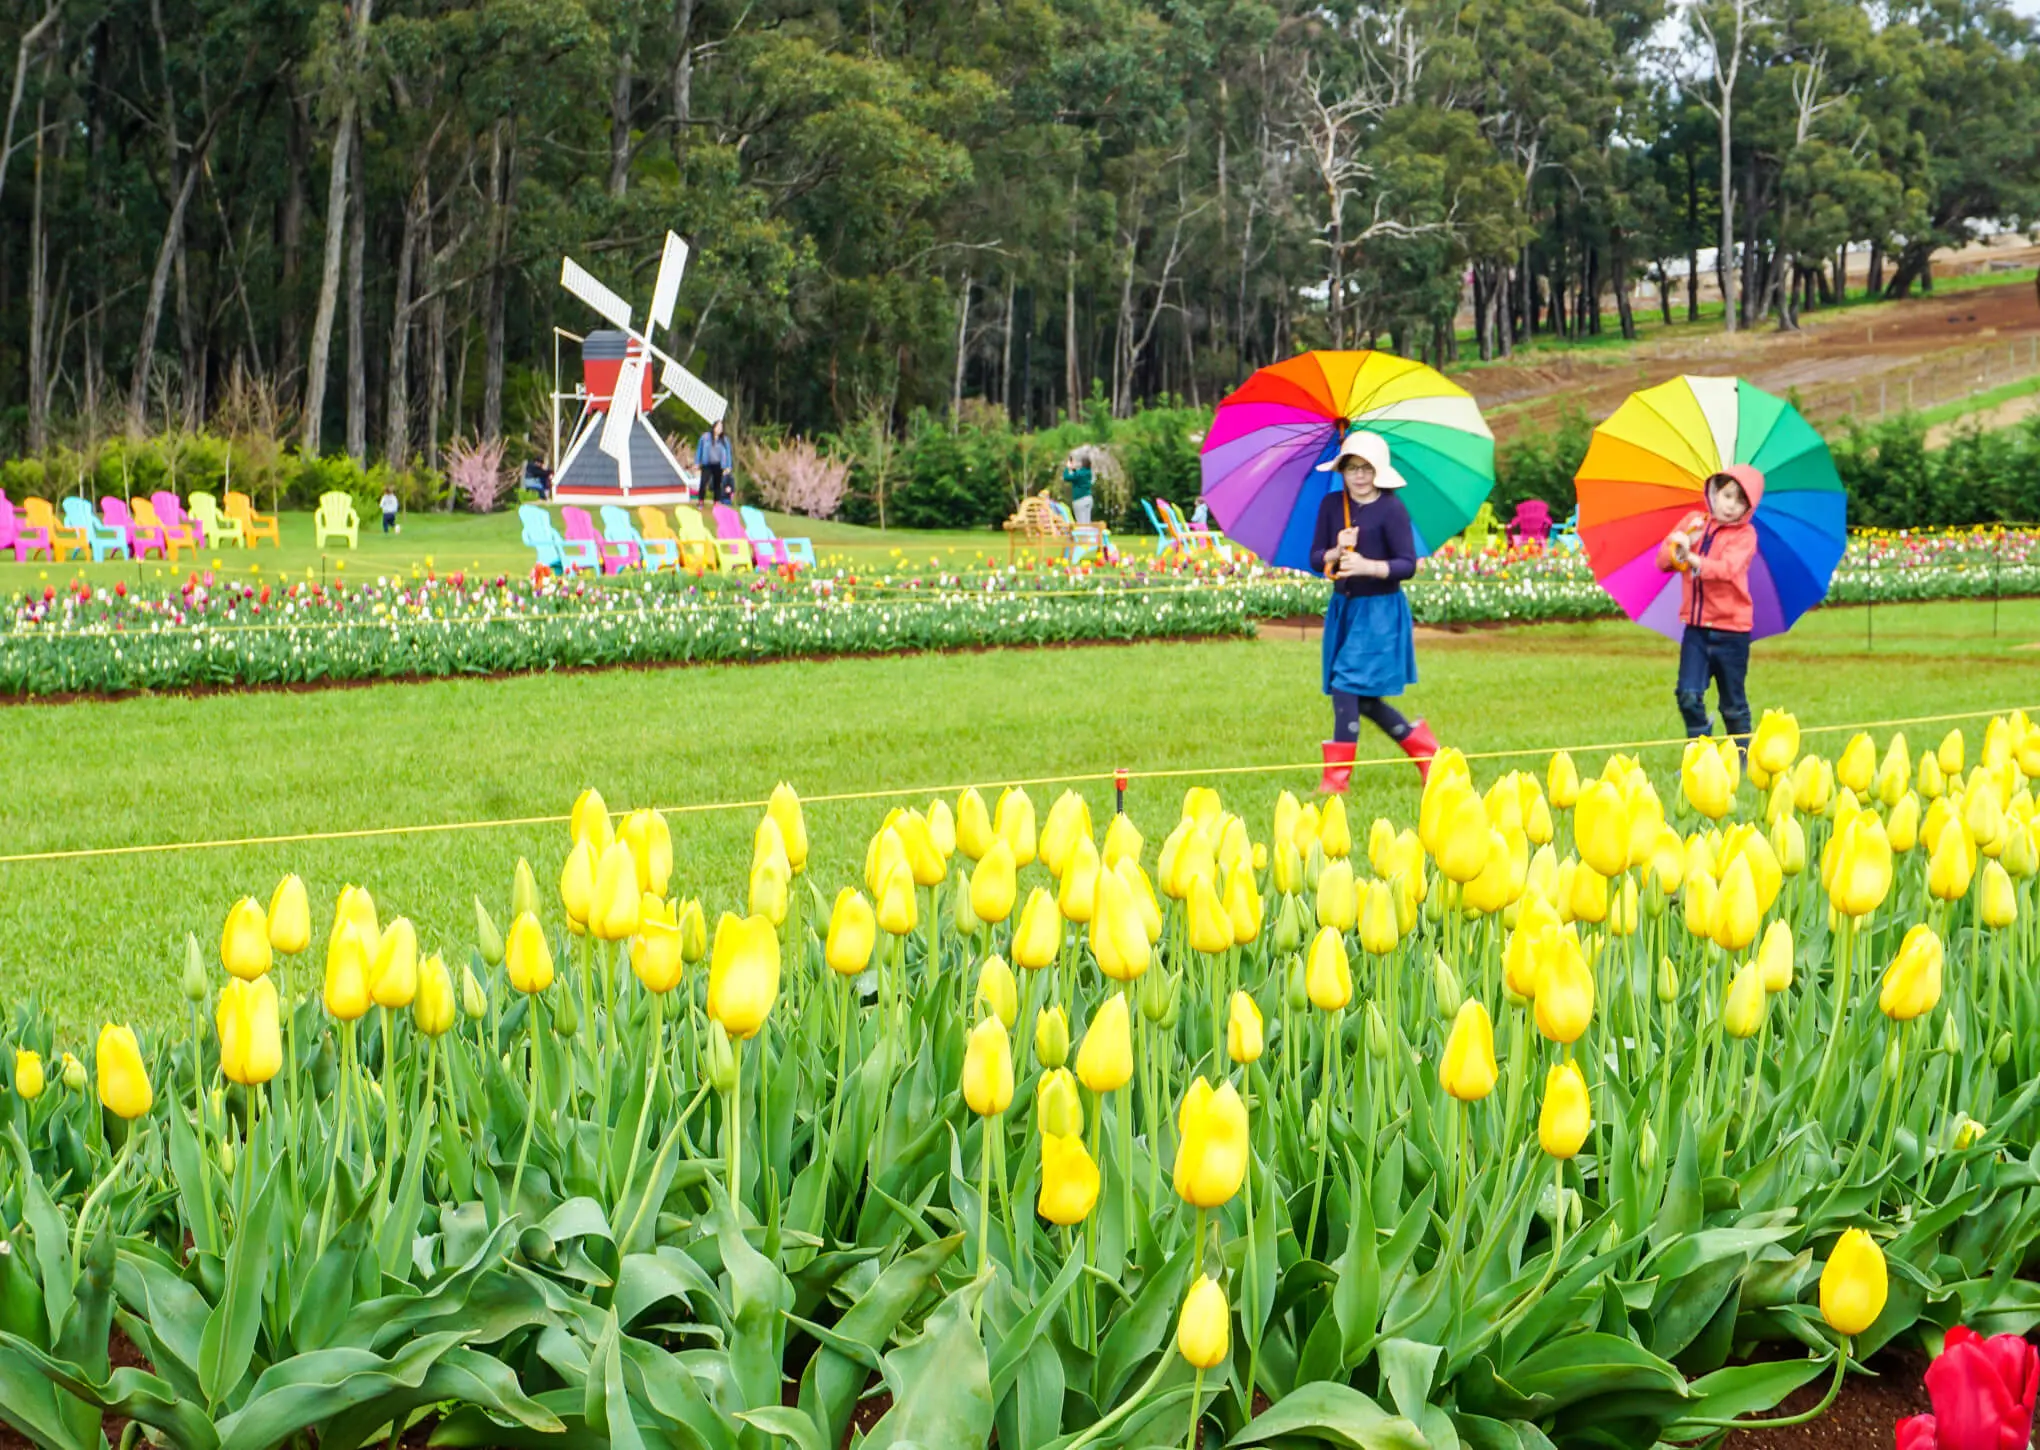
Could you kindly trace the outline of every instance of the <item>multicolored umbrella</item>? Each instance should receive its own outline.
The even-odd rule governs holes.
[[[1575,481],[1579,504],[1579,534],[1598,581],[1634,620],[1675,640],[1682,636],[1680,575],[1656,568],[1658,546],[1689,512],[1705,508],[1704,481],[1730,463],[1750,464],[1765,474],[1764,496],[1753,517],[1759,543],[1750,576],[1755,639],[1783,632],[1824,596],[1846,545],[1846,495],[1824,440],[1789,404],[1739,379],[1683,376],[1633,394],[1596,430]]]
[[[1426,365],[1393,354],[1363,351],[1314,351],[1259,370],[1220,404],[1202,450],[1202,494],[1229,539],[1271,564],[1309,571],[1308,551],[1320,500],[1341,486],[1338,473],[1315,470],[1335,454],[1348,430],[1359,427],[1386,439],[1393,464],[1408,482],[1399,495],[1411,515],[1419,554],[1426,554],[1469,524],[1494,483],[1494,442],[1472,396]]]

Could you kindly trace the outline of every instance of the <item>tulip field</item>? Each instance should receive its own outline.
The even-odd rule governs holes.
[[[1331,1445],[1379,1450],[1716,1444],[1727,1426],[1813,1417],[1879,1349],[2040,1327],[2040,1292],[2022,1272],[2040,1235],[2039,725],[2017,711],[1951,728],[1825,736],[1768,710],[1748,750],[1702,741],[1656,772],[1624,753],[1501,762],[1441,754],[1420,794],[1377,818],[1298,792],[1237,815],[1220,789],[1194,784],[1150,831],[1061,789],[964,789],[868,807],[856,861],[822,858],[792,786],[747,818],[744,863],[725,880],[701,880],[661,811],[582,792],[539,869],[512,855],[468,881],[472,921],[424,933],[400,911],[406,868],[316,895],[292,874],[257,896],[217,899],[183,951],[179,1012],[81,1033],[19,1002],[0,1030],[0,1423],[37,1445],[285,1446],[1049,1447]]]

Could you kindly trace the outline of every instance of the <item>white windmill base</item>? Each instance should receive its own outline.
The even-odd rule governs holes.
[[[554,476],[553,502],[578,505],[664,506],[693,501],[694,491],[687,486],[680,463],[643,414],[633,417],[627,469],[601,450],[602,416],[587,417]]]

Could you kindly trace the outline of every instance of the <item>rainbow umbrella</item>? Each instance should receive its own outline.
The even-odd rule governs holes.
[[[1472,396],[1427,365],[1386,352],[1313,351],[1261,369],[1220,403],[1202,450],[1202,494],[1229,539],[1271,564],[1308,571],[1310,541],[1321,498],[1341,487],[1338,474],[1315,469],[1335,454],[1348,431],[1359,427],[1387,440],[1393,464],[1408,482],[1400,494],[1411,516],[1419,554],[1426,554],[1469,524],[1494,483],[1494,442]]]
[[[1680,576],[1656,568],[1657,548],[1686,514],[1705,507],[1704,481],[1730,463],[1751,464],[1765,475],[1764,495],[1753,517],[1759,543],[1750,576],[1754,639],[1783,632],[1824,596],[1846,545],[1846,495],[1824,440],[1790,405],[1740,379],[1683,376],[1633,394],[1596,430],[1575,481],[1579,505],[1579,534],[1597,579],[1632,619],[1675,640],[1682,636]]]

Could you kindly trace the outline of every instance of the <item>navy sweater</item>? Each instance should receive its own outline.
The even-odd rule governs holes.
[[[1351,525],[1357,529],[1357,552],[1370,559],[1388,563],[1387,578],[1356,576],[1337,579],[1335,590],[1349,597],[1385,595],[1400,592],[1400,582],[1414,576],[1416,561],[1412,526],[1405,505],[1391,493],[1383,492],[1366,504],[1351,507]],[[1319,508],[1309,554],[1312,570],[1323,574],[1325,554],[1336,546],[1338,534],[1346,527],[1346,492],[1342,487],[1325,497]]]

